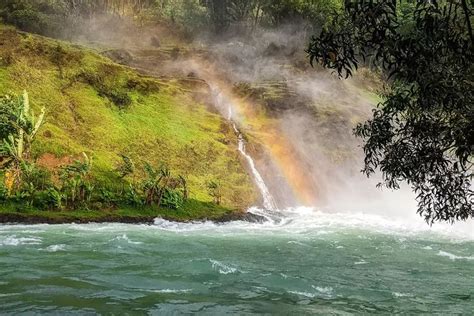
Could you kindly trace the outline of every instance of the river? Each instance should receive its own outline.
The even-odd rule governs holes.
[[[0,225],[0,313],[107,314],[154,314],[158,315],[196,313],[211,315],[290,314],[405,313],[471,314],[474,306],[474,237],[470,226],[464,231],[441,225],[430,228],[422,222],[406,223],[366,214],[326,214],[307,208],[296,208],[278,212],[252,210],[270,219],[264,223],[235,222],[223,224],[206,223],[180,224],[157,219],[155,225],[95,224],[83,225]]]

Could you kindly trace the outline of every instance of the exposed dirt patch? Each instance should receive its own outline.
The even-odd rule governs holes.
[[[37,163],[38,166],[43,167],[51,171],[56,170],[61,167],[72,163],[76,158],[71,156],[57,157],[53,154],[49,153],[44,154],[38,158]]]

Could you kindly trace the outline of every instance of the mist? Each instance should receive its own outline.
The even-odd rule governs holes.
[[[196,34],[191,42],[161,26],[138,27],[126,18],[116,19],[98,17],[69,32],[71,41],[99,49],[107,56],[119,62],[137,69],[146,75],[204,81],[209,88],[205,100],[227,119],[228,109],[218,106],[212,96],[211,89],[222,91],[234,104],[234,119],[247,141],[247,148],[280,209],[303,205],[329,212],[366,213],[382,215],[386,217],[418,222],[424,221],[416,213],[416,198],[407,185],[396,191],[376,187],[382,179],[379,172],[368,179],[362,172],[363,160],[362,142],[353,135],[353,127],[369,118],[378,101],[377,92],[382,83],[364,69],[349,80],[338,79],[336,75],[318,67],[312,68],[306,55],[305,49],[311,34],[304,24],[288,24],[275,29],[256,28],[251,32],[235,28],[217,37],[211,33]],[[255,122],[263,113],[271,123],[271,130],[266,129],[269,125],[256,126]],[[275,87],[282,96],[274,100],[264,95]],[[287,148],[274,148],[275,141]],[[242,85],[248,90],[241,93]],[[272,136],[259,137],[266,133]]]

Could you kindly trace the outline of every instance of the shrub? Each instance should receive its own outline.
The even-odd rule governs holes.
[[[178,209],[182,207],[184,202],[184,199],[182,195],[179,191],[170,189],[165,189],[164,192],[161,202],[161,206],[172,209]]]
[[[7,201],[8,197],[8,190],[2,181],[1,183],[0,181],[0,201],[4,202]]]
[[[46,195],[44,196],[45,200],[45,204],[49,207],[56,209],[61,210],[64,208],[64,204],[62,204],[66,202],[67,197],[62,191],[55,187],[51,187],[46,191]]]
[[[159,83],[154,80],[150,79],[142,78],[132,78],[127,81],[126,87],[129,89],[133,89],[138,91],[146,95],[152,93],[161,91],[160,90],[160,88]]]
[[[112,206],[116,205],[119,199],[116,193],[106,188],[102,187],[98,189],[98,195],[96,198],[98,201],[108,206]]]
[[[113,74],[106,74],[109,72],[113,72],[113,70],[107,68],[107,72],[102,73],[100,74],[92,73],[89,71],[83,71],[77,75],[75,77],[73,80],[78,80],[86,83],[92,86],[97,92],[101,97],[106,97],[113,103],[118,107],[122,109],[128,107],[132,102],[131,98],[125,90],[120,90],[125,88],[114,86],[108,82],[107,77],[108,75],[113,76]]]
[[[125,196],[124,202],[129,205],[134,206],[143,206],[145,203],[143,196],[140,193],[131,183],[125,193],[124,198]]]
[[[52,178],[51,174],[47,169],[40,167],[33,163],[28,163],[26,162],[22,164],[22,180],[21,182],[25,185],[33,187],[35,190],[40,191],[46,190],[48,187],[52,186]]]
[[[213,198],[215,204],[220,205],[222,197],[222,187],[219,181],[213,180],[207,183],[208,194]]]
[[[119,108],[122,109],[126,108],[131,105],[132,101],[131,97],[125,92],[124,91],[116,90],[107,90],[107,91],[100,93],[99,94],[106,97]]]
[[[84,152],[84,161],[78,160],[74,161],[72,164],[62,167],[60,174],[60,179],[62,183],[61,190],[65,197],[65,201],[70,207],[74,208],[80,205],[84,205],[90,201],[95,187],[91,180],[92,159],[88,157]]]

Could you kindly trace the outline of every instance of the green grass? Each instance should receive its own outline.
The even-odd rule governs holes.
[[[236,148],[236,137],[223,119],[193,99],[193,91],[181,86],[178,80],[165,81],[141,76],[131,69],[117,64],[89,49],[42,37],[18,32],[14,29],[0,25],[0,94],[14,93],[19,95],[25,88],[29,93],[33,109],[38,113],[41,107],[46,107],[46,122],[39,134],[33,148],[33,157],[40,160],[47,154],[52,154],[60,160],[65,158],[78,159],[83,151],[94,158],[93,175],[98,183],[111,187],[118,185],[118,179],[113,170],[120,161],[121,154],[131,157],[139,169],[146,162],[156,165],[166,163],[175,175],[187,176],[191,198],[204,202],[212,201],[205,184],[212,179],[222,182],[223,204],[231,208],[243,209],[253,203],[257,197],[250,177],[247,173]],[[111,90],[130,97],[131,103],[126,106],[120,106],[107,96]],[[134,177],[135,182],[144,175],[139,171]]]
[[[242,212],[210,203],[193,200],[187,200],[181,209],[176,210],[153,207],[144,207],[138,208],[126,206],[111,210],[88,210],[66,211],[59,211],[41,210],[33,208],[27,208],[23,205],[7,204],[0,208],[0,223],[16,222],[35,223],[49,223],[56,224],[63,223],[114,222],[141,223],[152,223],[155,218],[163,218],[169,220],[183,222],[201,220],[212,220],[219,221],[224,220],[229,217],[234,218]]]

